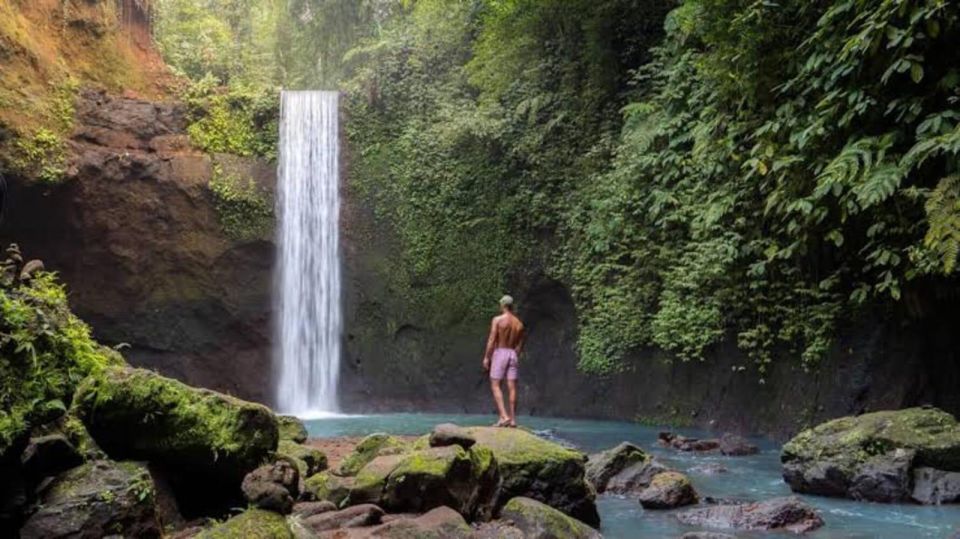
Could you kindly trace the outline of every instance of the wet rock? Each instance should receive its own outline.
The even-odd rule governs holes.
[[[526,539],[526,535],[518,528],[514,526],[512,522],[507,522],[500,520],[496,520],[490,522],[484,523],[476,527],[470,539]]]
[[[784,446],[781,458],[784,479],[795,492],[888,502],[905,500],[912,496],[911,484],[913,468],[932,468],[949,472],[960,472],[960,426],[951,414],[932,408],[913,408],[896,411],[886,411],[836,419],[800,433]]]
[[[77,450],[63,434],[51,434],[44,436],[31,438],[21,458],[24,472],[29,480],[35,483],[45,477],[54,476],[82,464],[84,460]]]
[[[465,449],[469,449],[476,443],[476,439],[464,429],[454,424],[440,424],[435,427],[431,433],[429,439],[429,445],[432,447],[440,447],[452,445],[458,445]]]
[[[960,502],[960,473],[943,471],[932,468],[921,467],[913,469],[913,490],[911,496],[913,500],[923,504],[933,504],[956,503]]]
[[[681,539],[736,539],[736,537],[728,534],[712,532],[688,532],[681,536]]]
[[[757,454],[760,450],[757,446],[751,443],[744,437],[728,433],[723,435],[719,441],[719,449],[722,454],[728,456],[744,456]]]
[[[343,459],[336,473],[342,476],[352,476],[357,474],[361,469],[378,456],[397,455],[409,449],[409,444],[401,439],[384,433],[374,433],[361,440],[350,454]]]
[[[283,441],[286,440],[298,444],[306,442],[308,435],[307,429],[301,420],[297,417],[285,415],[278,415],[277,417],[279,436],[279,440]]]
[[[247,500],[252,506],[284,514],[290,513],[293,507],[294,502],[299,496],[299,474],[296,468],[288,462],[283,460],[279,460],[271,464],[263,465],[247,475],[242,481],[242,490]]]
[[[74,411],[98,444],[111,458],[149,461],[166,471],[184,511],[201,513],[210,508],[226,509],[242,501],[240,485],[244,477],[268,458],[277,449],[278,429],[274,414],[266,407],[207,390],[193,388],[179,382],[142,369],[113,368],[100,376],[92,376],[80,384],[74,399]]]
[[[477,439],[477,447],[490,448],[498,464],[502,483],[498,496],[497,506],[502,506],[512,498],[522,496],[540,501],[592,526],[599,526],[600,520],[595,503],[596,493],[585,477],[586,455],[539,438],[520,429],[509,429],[490,427],[474,427],[467,430]]]
[[[242,513],[229,519],[225,522],[205,530],[194,536],[197,539],[235,539],[239,538],[262,539],[293,539],[294,537],[286,520],[283,516],[277,513],[260,509],[248,509]]]
[[[325,454],[318,449],[303,445],[287,440],[281,440],[278,445],[277,454],[292,460],[296,464],[301,477],[307,478],[327,469],[327,458]]]
[[[345,478],[333,475],[328,472],[322,472],[309,477],[304,481],[303,490],[304,498],[309,500],[328,501],[339,507],[347,498],[353,483],[353,478]]]
[[[662,432],[658,434],[658,443],[663,446],[686,452],[696,451],[697,452],[707,452],[715,450],[720,447],[720,441],[716,439],[700,439],[688,437],[669,432]]]
[[[304,519],[318,514],[336,511],[339,508],[334,504],[328,501],[319,501],[317,502],[303,502],[295,504],[292,511],[293,515]]]
[[[121,534],[129,537],[160,538],[161,532],[154,505],[155,490],[150,474],[144,466],[130,462],[95,461],[73,469],[56,477],[43,494],[39,510],[26,521],[20,532],[22,539],[85,538],[98,538],[113,534]]]
[[[608,481],[616,475],[635,464],[648,462],[652,457],[635,445],[628,442],[623,442],[615,447],[590,456],[585,467],[585,477],[591,483],[598,493],[602,493],[606,490]]]
[[[551,539],[555,538],[574,539],[598,539],[602,536],[595,530],[586,524],[568,516],[561,512],[541,502],[525,497],[516,497],[507,502],[502,511],[501,516],[503,520],[511,521],[515,527],[522,531],[527,539]]]
[[[786,531],[794,533],[805,533],[823,526],[823,521],[813,508],[795,497],[784,497],[756,503],[733,505],[720,505],[691,509],[677,514],[678,520],[684,524],[719,529],[735,529],[749,531]]]
[[[422,512],[441,506],[451,507],[470,520],[487,520],[493,512],[494,499],[499,481],[497,463],[489,449],[474,447],[468,451],[456,445],[412,451],[401,455],[389,455],[378,457],[360,470],[351,489],[347,503],[376,503],[391,512]]]
[[[631,494],[637,494],[647,488],[655,476],[662,473],[670,471],[670,469],[655,459],[650,458],[644,461],[636,463],[626,468],[609,479],[607,483],[606,492],[624,495]]]
[[[370,526],[380,524],[385,512],[379,507],[372,504],[361,504],[338,511],[322,513],[303,520],[304,525],[315,533],[343,528]]]
[[[699,500],[697,494],[689,480],[686,476],[678,472],[663,472],[654,477],[647,488],[639,493],[639,503],[646,509],[671,509],[683,506],[696,504]]]

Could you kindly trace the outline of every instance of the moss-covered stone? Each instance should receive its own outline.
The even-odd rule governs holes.
[[[161,466],[169,473],[179,500],[202,511],[213,503],[221,503],[224,509],[241,500],[240,483],[245,475],[259,465],[277,449],[278,430],[274,414],[263,406],[211,391],[193,388],[179,382],[142,369],[112,368],[100,376],[91,376],[80,385],[74,400],[73,412],[79,417],[99,446],[112,458],[146,460]]]
[[[281,456],[286,457],[294,461],[300,473],[301,477],[309,477],[322,471],[327,469],[327,458],[325,454],[318,449],[299,444],[288,440],[281,440],[278,445],[277,454]]]
[[[349,495],[353,480],[336,476],[328,472],[321,472],[308,477],[304,482],[304,492],[314,499],[320,501],[328,501],[340,507]]]
[[[277,416],[279,431],[279,437],[280,441],[287,440],[300,444],[306,442],[308,435],[307,429],[301,420],[293,416],[283,415]]]
[[[593,526],[599,526],[600,520],[595,503],[596,493],[585,477],[586,455],[540,438],[520,429],[508,429],[488,427],[474,427],[466,430],[477,440],[476,448],[488,448],[496,460],[502,481],[498,496],[497,506],[502,506],[512,498],[520,496],[529,497],[547,504]]]
[[[513,522],[516,527],[521,530],[528,539],[544,539],[553,538],[576,539],[599,539],[601,535],[589,526],[541,502],[525,497],[517,497],[510,500],[504,507],[501,514],[502,518]]]
[[[22,537],[97,537],[117,534],[129,537],[159,538],[161,534],[155,507],[156,489],[149,473],[143,465],[130,462],[94,461],[75,468],[57,477],[43,495],[41,507],[25,524],[21,532]]]
[[[586,478],[598,492],[604,492],[610,479],[632,465],[649,461],[652,457],[635,445],[627,442],[623,442],[615,447],[605,451],[590,456],[585,468]]]
[[[234,539],[238,538],[251,539],[293,539],[294,536],[284,517],[278,513],[257,509],[250,509],[224,522],[204,531],[197,535],[197,539]]]
[[[884,411],[836,419],[800,433],[783,447],[781,458],[785,479],[794,491],[816,494],[874,499],[878,497],[889,498],[892,493],[863,488],[871,476],[893,466],[903,468],[900,474],[909,477],[910,468],[928,467],[946,471],[960,471],[960,425],[952,415],[934,408],[911,408],[897,411]],[[877,499],[877,501],[896,501],[895,499]]]
[[[409,448],[408,443],[397,437],[382,433],[377,433],[366,436],[341,463],[337,471],[338,475],[349,476],[356,475],[362,468],[379,456],[395,455],[403,452]]]

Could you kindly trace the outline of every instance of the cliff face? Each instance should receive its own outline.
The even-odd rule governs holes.
[[[232,172],[254,179],[263,190],[271,192],[275,183],[273,164],[223,155],[210,156],[191,149],[186,133],[185,111],[181,105],[107,96],[103,92],[82,91],[77,101],[75,127],[66,145],[65,179],[54,185],[11,179],[2,234],[4,241],[17,241],[29,256],[43,258],[49,269],[58,271],[71,292],[70,301],[76,312],[93,326],[97,338],[108,344],[128,343],[125,354],[133,365],[150,367],[188,382],[263,401],[269,400],[270,356],[270,286],[273,246],[269,236],[241,241],[232,239],[223,231],[209,185],[217,169],[228,165]]]

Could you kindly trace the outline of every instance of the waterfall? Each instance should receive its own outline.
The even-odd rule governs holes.
[[[339,255],[339,143],[338,93],[334,92],[308,91],[286,91],[282,93],[278,182],[278,201],[279,229],[276,327],[278,334],[275,355],[279,370],[277,405],[284,412],[303,416],[338,410],[337,389],[340,362],[342,322],[341,303],[341,275]]]

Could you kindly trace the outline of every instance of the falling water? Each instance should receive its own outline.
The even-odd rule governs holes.
[[[278,209],[280,218],[278,261],[278,319],[277,360],[280,367],[277,397],[279,407],[283,412],[304,416],[338,411],[336,394],[339,370],[342,321],[340,299],[341,283],[339,253],[339,151],[338,96],[337,92],[299,91],[283,93],[281,108]]]

